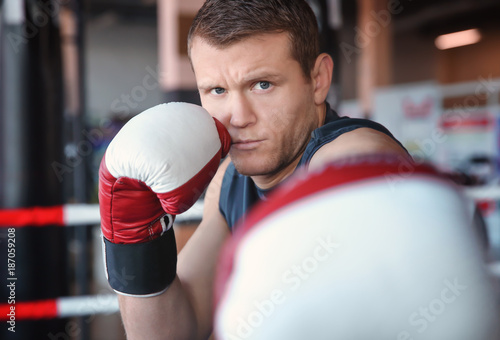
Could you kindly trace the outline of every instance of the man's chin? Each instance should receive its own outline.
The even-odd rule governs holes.
[[[268,166],[261,160],[257,158],[249,157],[242,157],[230,152],[230,156],[233,163],[235,167],[239,174],[246,176],[253,176],[266,175],[269,171]]]
[[[255,176],[264,175],[267,173],[260,168],[254,165],[252,166],[246,166],[242,164],[233,161],[233,163],[235,167],[239,174],[246,176]]]

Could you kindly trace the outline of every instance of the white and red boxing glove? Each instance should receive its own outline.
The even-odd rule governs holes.
[[[375,155],[338,161],[311,173],[298,172],[260,204],[253,209],[222,251],[217,273],[214,333],[217,340],[243,339],[252,340],[282,339],[293,340],[368,339],[372,340],[405,339],[433,340],[437,339],[484,340],[498,339],[498,320],[497,299],[482,262],[482,254],[473,228],[471,211],[457,188],[428,165],[411,163],[399,157]]]
[[[99,171],[99,196],[105,267],[109,284],[118,293],[135,296],[150,296],[161,294],[175,278],[177,257],[175,238],[172,226],[175,216],[189,209],[201,195],[216,172],[221,159],[226,155],[230,147],[230,136],[222,124],[210,116],[206,110],[197,105],[185,103],[170,103],[156,106],[141,113],[130,120],[118,133],[110,143],[102,160]]]

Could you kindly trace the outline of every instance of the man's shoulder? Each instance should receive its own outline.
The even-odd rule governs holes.
[[[404,147],[390,134],[373,128],[368,126],[354,128],[341,134],[336,138],[325,144],[315,152],[309,164],[309,168],[314,168],[328,162],[334,161],[342,158],[367,154],[396,154],[406,158],[410,157]]]

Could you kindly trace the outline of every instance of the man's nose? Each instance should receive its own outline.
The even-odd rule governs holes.
[[[229,101],[228,109],[229,123],[232,126],[238,128],[244,128],[255,123],[256,121],[256,117],[253,109],[251,103],[247,97],[242,94],[234,94],[234,92]]]

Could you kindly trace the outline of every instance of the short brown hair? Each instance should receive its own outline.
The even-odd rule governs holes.
[[[318,27],[315,15],[305,0],[207,0],[196,15],[190,29],[188,36],[188,52],[190,56],[192,38],[198,36],[217,48],[223,48],[249,37],[260,34],[287,32],[290,36],[292,57],[299,62],[306,78],[310,79],[310,74],[319,53],[319,40]]]

